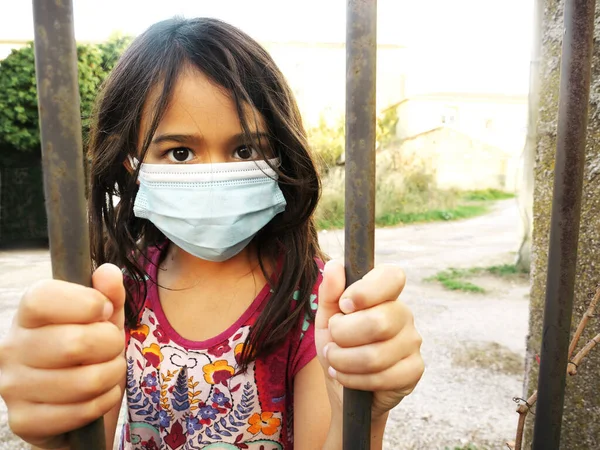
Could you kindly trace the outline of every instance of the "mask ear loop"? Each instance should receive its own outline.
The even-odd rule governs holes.
[[[132,155],[127,155],[128,160],[131,166],[134,171],[137,170],[139,164],[139,160],[137,158],[130,156]]]

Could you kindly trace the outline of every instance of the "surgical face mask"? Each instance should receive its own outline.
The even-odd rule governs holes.
[[[207,164],[142,164],[139,173],[139,188],[134,205],[134,216],[149,220],[175,244],[187,252],[202,259],[219,262],[232,258],[246,247],[255,235],[278,214],[285,210],[286,202],[277,182],[277,173],[264,161],[244,161],[240,162]],[[278,160],[273,158],[270,165],[277,166]],[[137,160],[132,160],[133,166],[137,167]]]

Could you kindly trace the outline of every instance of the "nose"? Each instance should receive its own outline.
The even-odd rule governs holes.
[[[205,153],[202,159],[202,163],[223,163],[230,162],[231,158],[229,157],[227,152],[222,149],[210,147]]]

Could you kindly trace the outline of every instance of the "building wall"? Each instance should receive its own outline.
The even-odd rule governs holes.
[[[505,152],[498,148],[474,139],[449,127],[441,127],[404,141],[399,150],[400,161],[405,160],[409,164],[418,164],[426,167],[428,171],[435,174],[436,185],[443,189],[476,190],[483,189],[496,189],[508,191],[515,191],[511,186],[514,176],[510,171],[509,155]],[[401,163],[396,167],[401,171]]]
[[[527,119],[527,96],[521,96],[477,95],[471,94],[450,93],[425,95],[409,99],[401,103],[398,107],[398,113],[399,119],[397,131],[399,138],[406,139],[442,125],[450,126],[472,137],[501,148],[510,153],[520,153],[525,140]]]

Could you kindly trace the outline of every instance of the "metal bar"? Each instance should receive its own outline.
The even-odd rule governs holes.
[[[377,0],[347,0],[346,71],[345,186],[345,261],[347,286],[354,283],[368,273],[374,265],[375,153],[376,119],[376,47]],[[343,408],[343,450],[366,450],[370,448],[372,393],[350,389],[344,389]]]
[[[73,22],[72,0],[33,0],[36,74],[43,163],[45,196],[53,277],[87,286],[91,286],[91,268],[90,247],[86,212],[82,144],[82,135],[76,49]],[[87,426],[69,434],[70,450],[106,450],[103,422],[101,418]]]
[[[558,118],[557,142],[547,281],[537,405],[534,429],[533,450],[559,450],[564,399],[568,351],[572,313],[579,230],[587,125],[593,43],[595,0],[565,0],[564,24]]]

